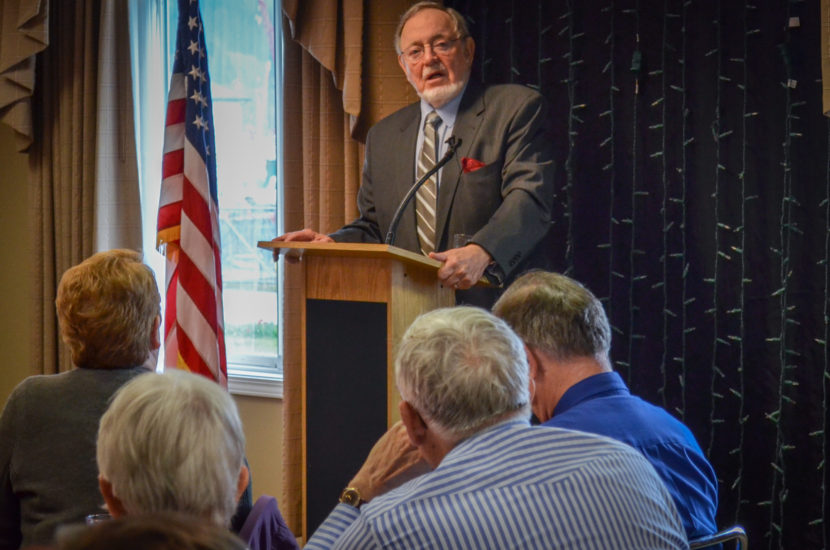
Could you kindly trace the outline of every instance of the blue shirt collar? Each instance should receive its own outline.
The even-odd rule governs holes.
[[[460,92],[451,100],[440,108],[435,109],[422,98],[420,102],[421,116],[422,121],[429,113],[434,110],[441,118],[441,124],[447,128],[452,128],[454,124],[459,108],[461,100],[469,83],[469,79]]]
[[[573,385],[566,391],[557,404],[553,412],[553,417],[562,413],[584,401],[600,397],[604,397],[612,395],[627,395],[631,393],[618,373],[614,372],[604,372],[589,377]]]

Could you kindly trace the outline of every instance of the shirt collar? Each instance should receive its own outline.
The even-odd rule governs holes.
[[[491,439],[499,436],[507,431],[530,426],[529,417],[517,416],[512,416],[507,419],[487,427],[456,444],[443,459],[439,467],[442,465],[450,464],[457,460],[463,460],[466,455],[478,456],[486,452],[480,447],[489,448],[491,445]]]
[[[562,396],[556,406],[553,412],[554,417],[583,402],[591,399],[613,395],[627,395],[631,393],[617,372],[603,372],[589,377],[571,386]]]
[[[424,120],[427,115],[434,110],[440,116],[442,126],[449,128],[453,127],[459,108],[461,100],[469,83],[469,79],[465,84],[460,93],[447,103],[438,109],[434,108],[422,98],[420,102],[421,116],[421,120]]]

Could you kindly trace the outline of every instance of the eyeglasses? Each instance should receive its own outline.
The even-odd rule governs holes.
[[[466,36],[460,36],[454,39],[444,39],[442,38],[426,44],[416,44],[409,47],[400,54],[410,63],[417,63],[423,58],[427,45],[435,55],[445,55],[449,53],[457,42]]]

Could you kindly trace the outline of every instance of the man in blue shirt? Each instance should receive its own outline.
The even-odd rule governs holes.
[[[494,305],[493,312],[508,323],[525,342],[531,375],[537,389],[532,402],[532,411],[545,426],[574,429],[603,435],[623,442],[639,450],[653,465],[671,494],[690,540],[716,531],[717,481],[714,471],[689,429],[666,411],[632,395],[620,376],[612,370],[609,356],[611,332],[603,306],[595,296],[577,281],[556,273],[533,271],[518,278]]]
[[[373,449],[363,467],[341,497],[341,501],[311,538],[305,550],[336,548],[374,549],[378,548],[503,549],[507,548],[654,549],[687,548],[685,534],[670,496],[650,464],[633,448],[594,434],[529,425],[531,391],[528,365],[521,339],[501,320],[478,307],[443,308],[420,316],[405,333],[399,346],[395,367],[402,423],[394,426]],[[422,458],[431,470],[389,491],[391,477],[400,474],[405,477],[410,466]]]

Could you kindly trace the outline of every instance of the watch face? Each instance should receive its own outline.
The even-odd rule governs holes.
[[[343,503],[348,504],[355,507],[359,507],[360,501],[360,494],[358,490],[354,488],[346,488],[342,493],[340,497],[340,502]]]

